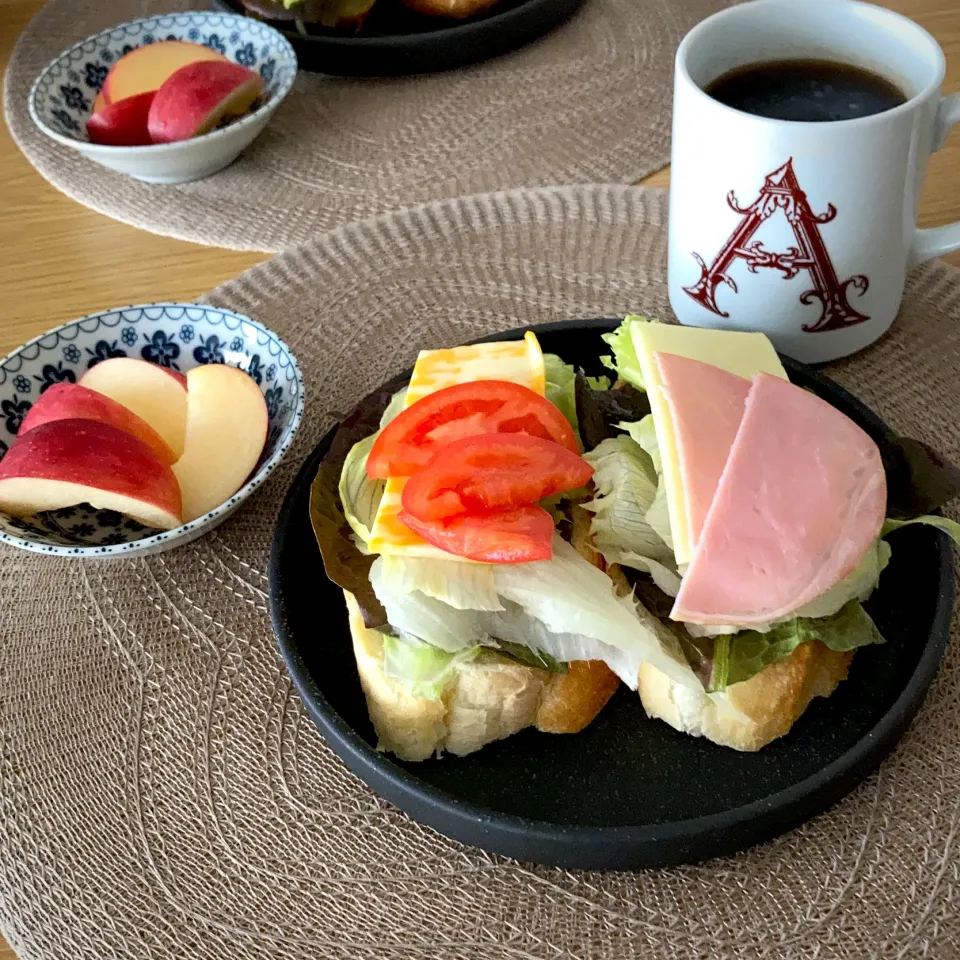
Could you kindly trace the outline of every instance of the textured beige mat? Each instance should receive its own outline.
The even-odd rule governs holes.
[[[138,16],[205,6],[195,0],[50,0],[20,36],[7,71],[3,102],[9,128],[28,159],[47,180],[76,200],[100,212],[143,229],[215,246],[272,251],[306,241],[320,231],[411,205],[488,190],[572,183],[634,182],[668,163],[673,54],[684,33],[699,20],[728,4],[723,0],[588,0],[573,20],[533,45],[470,69],[423,77],[380,80],[322,77],[304,72],[262,136],[228,170],[199,183],[171,186],[144,184],[95,165],[39,133],[26,112],[31,83],[50,59],[74,42],[100,30]]]
[[[659,192],[609,186],[490,196],[439,204],[346,228],[262,265],[213,292],[210,298],[274,326],[297,355],[307,380],[308,414],[290,459],[239,513],[210,536],[177,551],[141,560],[79,563],[0,550],[0,928],[25,960],[364,958],[372,960],[540,960],[544,958],[779,960],[959,955],[960,651],[956,634],[925,706],[894,757],[832,812],[773,843],[729,859],[686,868],[629,875],[577,873],[516,863],[447,841],[378,800],[326,749],[292,690],[270,634],[265,570],[274,517],[299,464],[332,423],[331,416],[412,361],[418,348],[451,344],[519,324],[638,311],[665,314],[665,197]],[[938,263],[912,276],[903,315],[883,343],[830,371],[896,426],[960,460],[960,272]]]

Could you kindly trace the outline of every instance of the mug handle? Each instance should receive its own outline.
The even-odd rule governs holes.
[[[909,267],[911,268],[935,257],[960,249],[960,221],[939,227],[917,230],[911,249],[909,259]],[[951,128],[960,121],[960,93],[955,93],[942,99],[939,104],[935,121],[933,140],[933,153],[941,148]]]

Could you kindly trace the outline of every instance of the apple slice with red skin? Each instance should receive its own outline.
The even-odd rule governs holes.
[[[90,142],[101,145],[120,146],[144,146],[152,143],[148,129],[148,118],[151,105],[156,95],[154,91],[140,94],[106,105],[99,112],[95,112],[87,119],[86,128]]]
[[[136,437],[111,424],[85,419],[66,419],[52,421],[36,427],[17,439],[0,462],[0,510],[16,517],[28,517],[40,512],[88,503],[95,508],[116,511],[154,529],[171,529],[181,524],[181,494],[177,480],[170,467],[159,460],[150,447]]]
[[[177,459],[177,455],[156,431],[148,423],[121,404],[104,395],[79,384],[63,382],[55,384],[44,391],[28,412],[19,429],[18,437],[23,437],[27,432],[48,422],[66,419],[88,419],[110,424],[133,435],[150,447],[161,462],[170,465]]]
[[[264,398],[256,382],[245,372],[233,367],[218,364],[197,367],[188,371],[187,422],[183,455],[172,468],[182,490],[184,522],[189,522],[221,505],[239,490],[256,465],[266,441],[268,424],[268,412]]]
[[[104,360],[89,369],[80,380],[81,385],[106,396],[122,405],[142,419],[157,432],[178,458],[183,450],[187,405],[187,381],[185,376],[177,371],[138,359],[121,357]]]
[[[227,62],[224,55],[208,47],[186,41],[168,40],[140,46],[121,57],[110,70],[104,82],[101,93],[106,104],[117,103],[127,98],[143,93],[157,91],[171,74],[187,64],[206,60]]]
[[[149,111],[148,126],[150,137],[154,143],[166,143],[183,141],[208,132],[226,116],[245,114],[263,90],[264,82],[259,74],[230,61],[205,61],[188,64],[171,75],[158,90]]]
[[[93,105],[93,115],[103,110],[109,104],[102,90],[96,96]]]

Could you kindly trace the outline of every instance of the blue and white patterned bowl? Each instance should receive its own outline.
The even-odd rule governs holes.
[[[235,14],[194,12],[141,18],[102,32],[75,45],[51,62],[36,80],[29,95],[29,113],[43,133],[105,166],[147,182],[180,183],[211,175],[228,165],[255,139],[292,86],[297,72],[297,59],[291,44],[276,30],[266,24]],[[245,67],[259,72],[266,84],[259,106],[243,117],[197,138],[174,143],[133,147],[106,146],[89,143],[85,126],[94,102],[111,66],[122,56],[138,46],[165,40],[185,40],[213,48]]]
[[[281,339],[256,321],[224,309],[189,303],[158,303],[117,308],[75,320],[30,341],[0,362],[0,459],[12,444],[24,416],[40,394],[57,382],[77,382],[89,368],[110,357],[138,358],[183,372],[204,363],[224,363],[244,369],[260,386],[268,407],[269,423],[266,445],[254,473],[233,497],[204,517],[169,531],[155,532],[118,513],[81,506],[48,512],[26,521],[0,513],[0,543],[50,555],[98,558],[152,554],[192,541],[221,523],[270,475],[292,443],[302,418],[305,400],[303,379],[293,354]]]

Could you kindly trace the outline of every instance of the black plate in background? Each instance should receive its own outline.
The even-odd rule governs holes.
[[[307,512],[310,485],[332,437],[332,430],[312,453],[290,489],[279,517],[270,562],[271,611],[279,646],[296,687],[327,743],[361,779],[411,816],[460,841],[521,859],[568,867],[619,869],[672,865],[730,853],[771,838],[822,812],[866,777],[894,747],[921,704],[937,668],[947,640],[953,601],[952,553],[946,536],[927,528],[908,528],[890,537],[894,557],[867,607],[889,642],[857,652],[848,678],[829,699],[817,698],[787,736],[752,754],[743,754],[676,732],[664,723],[646,719],[638,696],[622,687],[593,724],[578,735],[550,735],[528,730],[467,756],[405,764],[378,752],[355,667],[342,592],[326,578]],[[620,321],[598,320],[533,326],[543,348],[595,375],[604,372],[597,357],[606,350],[598,337]],[[807,366],[784,359],[792,381],[817,392],[875,436],[889,432],[882,421],[843,389]],[[518,339],[526,328],[485,339]]]
[[[297,31],[292,22],[267,21],[290,41],[297,55],[299,67],[310,71],[343,76],[393,76],[430,73],[462,67],[487,60],[514,50],[544,35],[569,19],[585,0],[505,0],[490,13],[461,21],[421,16],[403,7],[399,0],[378,0],[359,36],[312,28],[307,37]],[[243,14],[247,12],[239,0],[211,0],[212,7],[222,11]]]

